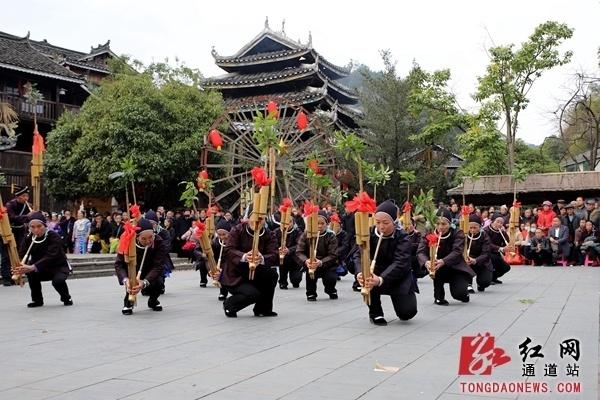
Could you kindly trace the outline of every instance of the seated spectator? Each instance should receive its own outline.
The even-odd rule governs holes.
[[[522,216],[521,217],[521,223],[526,223],[531,225],[531,224],[536,222],[536,218],[533,215],[532,209],[525,209]]]
[[[581,263],[582,265],[586,255],[593,259],[593,260],[597,260],[600,255],[600,236],[599,232],[590,221],[586,221],[584,229],[580,231],[581,245],[580,244],[581,258]]]
[[[569,256],[570,252],[570,248],[568,228],[562,225],[559,217],[554,217],[552,221],[552,225],[549,230],[548,235],[550,243],[552,249],[553,259],[554,263],[556,264],[558,260],[567,260]]]
[[[530,260],[531,244],[530,237],[535,234],[535,224],[532,232],[530,223],[525,223],[521,224],[521,228],[517,235],[515,244],[520,247],[520,252],[523,257],[528,264]]]
[[[596,200],[594,199],[587,199],[586,202],[586,220],[590,221],[596,229],[599,227],[600,221],[600,208],[596,208]]]
[[[537,228],[535,232],[535,236],[531,240],[531,245],[530,258],[535,266],[542,266],[549,265],[552,260],[552,252],[550,246],[549,240],[545,237],[543,232],[541,229]]]
[[[483,210],[481,214],[482,224],[482,228],[485,228],[490,225],[492,221],[491,220],[489,217],[489,211],[487,210]]]
[[[555,212],[552,209],[552,203],[549,201],[544,201],[542,204],[542,210],[538,212],[538,216],[536,225],[538,229],[541,229],[546,236],[548,232],[552,225],[552,221],[556,216]]]

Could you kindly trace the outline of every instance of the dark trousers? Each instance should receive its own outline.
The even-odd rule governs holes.
[[[59,294],[61,301],[66,301],[70,299],[70,296],[66,280],[69,274],[61,271],[55,272],[41,271],[43,272],[33,272],[27,274],[29,287],[30,287],[32,301],[38,303],[43,303],[42,287],[41,282],[44,281],[52,281],[52,285]]]
[[[436,271],[434,282],[434,298],[438,300],[445,300],[445,295],[444,284],[447,283],[449,284],[451,296],[455,299],[460,301],[464,301],[468,299],[468,285],[472,280],[471,276],[465,272],[453,269],[448,266],[444,266]]]
[[[476,274],[476,282],[478,287],[482,288],[486,288],[490,285],[492,280],[493,272],[491,271],[485,266],[479,264],[470,265]]]
[[[298,286],[302,279],[302,270],[293,260],[286,257],[283,263],[279,268],[279,284],[287,287],[288,283],[288,274],[289,276],[289,280],[294,286]]]
[[[208,281],[208,271],[207,262],[202,256],[201,252],[197,250],[194,250],[191,255],[192,260],[194,261],[196,270],[199,270],[200,274],[200,283],[202,283],[206,284]]]
[[[238,286],[229,286],[225,288],[233,295],[224,301],[224,308],[233,312],[237,312],[250,305],[255,303],[254,311],[262,313],[267,313],[272,311],[273,307],[273,299],[278,277],[277,272],[269,267],[260,265],[256,268],[253,280],[246,280]]]
[[[383,290],[379,287],[373,287],[370,291],[371,304],[369,306],[369,316],[373,318],[384,315],[381,303],[381,295],[389,295],[391,299],[395,312],[399,319],[404,320],[411,320],[417,313],[417,301],[415,293],[404,294],[400,293],[399,288],[391,288],[387,290]]]
[[[538,266],[543,265],[547,265],[551,264],[552,260],[552,253],[548,250],[541,249],[539,252],[535,250],[531,251],[530,255],[530,259],[533,261],[534,265]]]
[[[152,282],[151,282],[149,286],[142,290],[142,295],[146,295],[149,297],[148,302],[148,306],[155,306],[158,302],[158,297],[163,293],[164,287],[164,277],[161,276],[160,278]],[[126,292],[124,299],[124,307],[131,307],[132,303],[128,299],[129,296]],[[141,278],[142,280],[145,278]]]
[[[0,271],[2,279],[6,281],[10,281],[12,276],[11,272],[10,263],[7,245],[5,245],[0,239]]]
[[[492,281],[502,276],[508,272],[511,268],[506,262],[500,253],[492,252],[490,258],[494,269],[493,272]]]
[[[337,293],[335,286],[337,282],[337,274],[335,268],[331,268],[325,269],[320,267],[315,270],[314,279],[311,279],[310,274],[307,270],[306,275],[306,295],[309,296],[313,295],[316,296],[317,294],[317,281],[320,277],[324,286],[324,291],[328,294]]]

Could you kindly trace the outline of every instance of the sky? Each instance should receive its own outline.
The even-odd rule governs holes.
[[[219,1],[93,0],[19,0],[3,6],[3,16],[0,31],[24,37],[29,31],[33,40],[47,39],[50,43],[75,50],[85,51],[110,39],[112,50],[118,54],[127,54],[146,63],[177,58],[188,66],[198,68],[205,77],[219,75],[224,72],[216,67],[211,52],[212,45],[220,55],[232,55],[261,31],[268,16],[271,29],[280,30],[284,19],[286,36],[306,43],[311,31],[313,47],[329,60],[339,65],[347,65],[350,60],[364,64],[375,70],[383,68],[379,51],[387,48],[393,53],[399,75],[405,76],[415,60],[426,70],[450,68],[452,75],[451,87],[462,107],[469,111],[475,111],[478,105],[470,98],[477,88],[477,77],[483,75],[489,60],[486,49],[494,45],[519,44],[527,39],[537,25],[549,20],[565,23],[575,30],[573,37],[562,46],[561,50],[572,50],[574,55],[570,64],[546,72],[535,84],[529,95],[531,103],[521,116],[517,136],[529,143],[541,144],[545,137],[556,133],[556,119],[553,113],[566,97],[573,74],[582,71],[599,74],[597,53],[600,46],[600,0],[557,1],[517,0],[488,1],[464,0],[445,1],[424,0],[408,2],[372,0],[368,1],[270,1],[253,2],[238,0]]]

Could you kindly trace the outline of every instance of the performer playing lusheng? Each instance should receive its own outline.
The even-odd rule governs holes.
[[[483,230],[488,234],[490,242],[490,257],[493,268],[492,284],[503,284],[498,278],[501,277],[508,272],[511,268],[506,262],[503,257],[504,253],[508,251],[507,247],[509,239],[508,235],[504,229],[504,218],[500,216],[495,218],[491,224]]]
[[[490,248],[489,239],[486,233],[481,228],[481,218],[476,214],[469,215],[469,231],[467,238],[468,259],[466,261],[468,265],[472,268],[477,275],[476,279],[478,291],[482,292],[490,285],[492,278],[492,274],[493,268],[490,259]],[[474,292],[471,285],[469,285],[469,294]]]
[[[30,308],[39,307],[44,305],[41,281],[52,281],[52,285],[59,294],[61,300],[66,307],[73,304],[66,281],[70,271],[60,235],[46,227],[46,219],[41,212],[32,212],[29,217],[29,227],[31,234],[25,238],[21,246],[20,255],[22,262],[18,270],[12,273],[27,274],[31,294],[32,302],[26,305]]]
[[[431,264],[429,252],[428,243],[426,237],[421,241],[417,253],[419,262],[429,270],[435,272],[434,285],[434,292],[435,304],[446,306],[449,304],[445,297],[444,284],[449,283],[451,295],[454,299],[464,302],[469,302],[468,284],[476,274],[465,262],[463,257],[463,253],[465,241],[464,232],[451,228],[450,223],[452,217],[449,210],[443,209],[438,212],[438,219],[436,225],[436,232],[439,237],[439,244],[435,264]]]
[[[255,304],[253,311],[255,316],[264,316],[273,317],[278,315],[272,310],[274,293],[278,277],[277,272],[272,267],[278,264],[278,244],[273,234],[264,227],[265,220],[261,219],[258,233],[259,237],[257,254],[252,253],[253,238],[254,232],[246,221],[235,226],[230,232],[229,239],[225,248],[227,256],[221,279],[221,283],[232,295],[223,302],[226,317],[237,317],[237,312],[251,304]],[[257,264],[253,279],[249,280],[249,260],[253,257]]]
[[[23,187],[15,186],[14,193],[15,198],[6,203],[5,207],[6,207],[9,218],[17,246],[20,247],[27,233],[28,214],[33,211],[28,203],[29,197],[29,187],[27,186]]]
[[[328,229],[329,220],[328,215],[325,211],[318,211],[318,237],[316,245],[316,256],[311,257],[310,253],[309,239],[306,232],[303,233],[298,242],[296,250],[296,259],[299,265],[305,266],[308,270],[306,274],[306,289],[307,301],[316,301],[317,297],[317,280],[321,277],[324,287],[324,291],[333,300],[339,298],[335,287],[337,282],[337,274],[336,272],[338,255],[336,250],[338,245],[336,235]],[[310,276],[310,268],[314,269],[314,276]]]
[[[387,325],[381,304],[381,294],[390,296],[396,315],[402,320],[409,320],[417,314],[417,300],[415,295],[418,291],[416,280],[413,276],[411,262],[411,244],[406,233],[394,223],[398,211],[397,207],[392,201],[388,200],[379,205],[374,216],[376,225],[370,229],[370,257],[375,259],[375,265],[373,273],[365,282],[362,273],[358,273],[357,278],[361,286],[370,288],[370,296],[369,315],[371,322],[377,325]],[[361,267],[360,252],[357,252],[354,260],[355,270],[360,271]]]
[[[296,262],[295,255],[297,243],[299,238],[302,233],[298,228],[293,218],[287,231],[285,241],[285,247],[279,250],[284,254],[283,263],[280,262],[279,269],[279,288],[283,290],[288,290],[288,278],[294,288],[298,288],[302,279],[302,269]],[[273,215],[272,221],[275,226],[274,234],[278,244],[281,244],[282,232],[280,228],[280,223],[277,219],[281,219],[281,213],[278,212]]]
[[[133,312],[133,305],[129,298],[129,294],[137,295],[143,288],[149,297],[148,302],[148,307],[154,311],[162,311],[163,308],[158,299],[164,288],[164,268],[168,251],[167,243],[154,233],[152,223],[146,219],[140,219],[137,224],[138,231],[134,240],[136,240],[136,271],[138,271],[139,277],[135,286],[131,285],[128,278],[128,267],[123,254],[119,253],[115,263],[115,269],[119,283],[126,286],[127,292],[124,299],[124,306],[121,312],[125,315],[131,315]]]

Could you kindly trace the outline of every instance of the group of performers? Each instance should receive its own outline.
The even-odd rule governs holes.
[[[501,217],[483,230],[481,218],[475,214],[468,215],[468,228],[466,232],[451,225],[452,217],[449,210],[440,210],[435,221],[434,240],[416,230],[411,219],[402,219],[398,206],[390,199],[375,207],[368,232],[369,250],[366,254],[356,249],[354,227],[350,219],[318,210],[318,231],[316,236],[303,229],[305,225],[301,218],[282,225],[283,214],[279,212],[252,222],[252,210],[248,212],[249,217],[233,227],[229,224],[217,225],[208,247],[198,247],[199,260],[214,262],[207,272],[220,288],[219,295],[226,317],[233,318],[246,307],[253,305],[253,314],[258,317],[276,317],[273,302],[277,284],[281,290],[300,287],[304,274],[307,302],[317,301],[319,281],[330,300],[338,299],[337,283],[340,269],[354,273],[356,290],[367,289],[370,299],[368,306],[370,322],[377,325],[387,325],[381,303],[381,295],[389,296],[397,317],[403,321],[412,319],[417,313],[418,279],[429,275],[433,280],[435,305],[448,306],[444,285],[448,284],[451,298],[467,304],[473,291],[473,278],[479,292],[484,292],[490,285],[503,283],[498,279],[511,269],[502,256],[506,251],[506,238]],[[73,304],[66,282],[70,269],[59,235],[47,228],[44,214],[31,210],[27,202],[27,187],[15,192],[16,198],[6,205],[15,236],[22,234],[19,239],[21,262],[11,270],[13,275],[27,275],[32,301],[27,307],[39,307],[44,305],[40,281],[51,281],[66,307]],[[124,236],[129,236],[132,245],[116,255],[115,268],[118,281],[126,290],[122,312],[126,316],[133,313],[136,295],[148,295],[147,307],[154,311],[163,311],[159,298],[165,289],[165,279],[170,269],[168,232],[160,228],[155,213],[148,211],[143,218],[140,214]],[[368,254],[372,263],[371,273],[364,277],[361,263]]]

